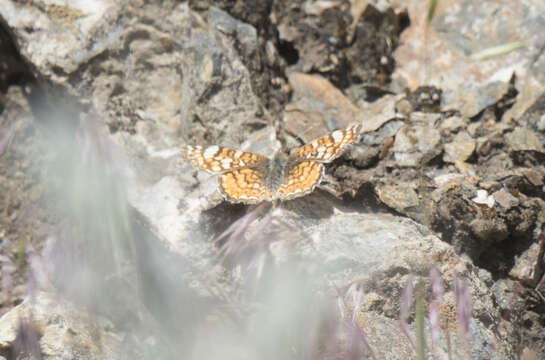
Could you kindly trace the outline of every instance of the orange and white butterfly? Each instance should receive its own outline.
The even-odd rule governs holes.
[[[310,142],[299,148],[294,149],[289,155],[277,154],[272,159],[258,154],[220,147],[216,145],[210,146],[205,149],[199,146],[185,146],[182,150],[184,157],[189,160],[200,169],[213,174],[219,174],[219,190],[229,202],[256,203],[264,201],[288,200],[311,193],[320,182],[324,172],[324,163],[328,163],[341,156],[348,145],[353,143],[358,139],[361,129],[361,125],[353,125],[343,129],[334,131],[327,135]]]

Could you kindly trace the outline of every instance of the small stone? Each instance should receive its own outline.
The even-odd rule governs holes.
[[[510,147],[512,151],[535,151],[545,153],[545,150],[538,137],[535,132],[528,128],[522,127],[518,127],[512,132],[506,135],[507,142]]]
[[[451,143],[444,145],[445,153],[442,159],[446,162],[454,163],[457,161],[465,161],[472,155],[475,150],[476,145],[474,140],[467,132],[463,131],[457,134],[454,139]]]
[[[501,186],[501,183],[497,181],[483,181],[479,183],[479,187],[490,192],[498,190]]]
[[[510,209],[512,207],[516,206],[520,203],[519,202],[518,198],[514,197],[509,191],[504,188],[498,191],[497,191],[492,194],[493,198],[497,201],[499,205],[506,209]]]
[[[537,129],[542,132],[545,131],[545,114],[543,114],[540,118],[537,124]]]
[[[495,201],[493,196],[487,194],[489,193],[485,190],[481,189],[482,190],[477,190],[477,196],[471,200],[478,204],[487,205],[491,209],[494,205]]]
[[[513,267],[509,273],[510,276],[523,281],[526,285],[531,286],[535,286],[538,280],[537,276],[540,270],[540,245],[537,241],[536,243],[534,243],[525,251],[519,256],[515,256],[515,263]]]
[[[535,169],[528,168],[523,170],[522,173],[531,184],[535,186],[541,186],[544,184],[543,179],[543,174],[540,173]]]
[[[415,190],[408,186],[399,185],[388,185],[384,186],[377,186],[377,192],[380,199],[383,203],[399,212],[403,212],[405,210],[419,205],[419,200]]]
[[[491,219],[477,218],[470,222],[469,226],[474,235],[480,240],[489,243],[498,243],[504,240],[508,237],[509,233],[507,226],[502,220],[496,219]]]
[[[460,184],[464,182],[465,178],[466,177],[462,174],[458,173],[449,173],[437,176],[433,179],[437,187],[442,187],[446,185],[456,184]]]
[[[400,166],[421,166],[423,161],[430,160],[440,151],[438,145],[441,138],[440,132],[430,126],[417,124],[400,129],[396,135],[394,145],[392,150],[395,154],[395,158]]]
[[[395,104],[395,109],[400,113],[407,117],[413,112],[413,109],[409,101],[405,98],[404,98],[400,100]]]
[[[442,130],[447,131],[454,132],[458,130],[467,126],[467,119],[459,116],[452,116],[448,118],[447,118],[441,123],[440,128]]]

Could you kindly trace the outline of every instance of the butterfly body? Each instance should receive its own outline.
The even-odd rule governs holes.
[[[223,148],[214,145],[204,149],[199,146],[187,146],[183,149],[184,157],[188,159],[202,170],[215,174],[219,174],[219,190],[227,200],[232,202],[255,203],[263,201],[288,200],[308,194],[319,184],[324,172],[324,163],[328,163],[339,157],[347,146],[357,140],[361,127],[354,125],[342,130],[337,130],[327,135],[292,151],[289,156],[279,152],[271,158],[258,154],[231,149]]]
[[[287,165],[288,167],[288,159],[283,153],[279,153],[267,162],[266,170],[263,170],[264,176],[264,184],[267,189],[269,193],[273,193],[281,186],[284,181]]]

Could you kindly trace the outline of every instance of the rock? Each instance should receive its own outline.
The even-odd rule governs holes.
[[[543,73],[535,70],[541,66],[544,60],[539,56],[540,46],[528,46],[532,44],[543,44],[543,39],[539,36],[545,29],[544,23],[535,20],[541,15],[543,9],[530,2],[524,3],[514,12],[498,3],[483,2],[476,4],[470,1],[458,0],[453,3],[449,2],[438,3],[433,20],[428,24],[428,3],[415,1],[399,3],[407,7],[411,23],[410,27],[401,34],[400,45],[394,52],[397,66],[393,76],[393,89],[401,89],[408,87],[413,90],[422,85],[432,85],[443,90],[441,105],[442,109],[458,109],[464,116],[473,117],[485,108],[497,103],[501,106],[502,100],[512,76],[516,73],[515,87],[518,92],[517,102],[502,115],[507,120],[519,118],[536,100],[545,91],[545,77]],[[496,54],[487,58],[480,57],[479,53],[494,48]],[[524,60],[535,57],[539,58],[538,64]],[[494,19],[486,24],[482,24],[479,19],[485,18]],[[499,49],[498,44],[511,45],[510,48]],[[523,40],[517,35],[522,32],[528,35]],[[502,34],[498,35],[494,29],[502,27]],[[462,35],[459,29],[470,29]],[[438,57],[430,57],[432,53],[441,55]]]
[[[488,219],[474,219],[469,225],[472,232],[478,239],[489,244],[495,243],[499,243],[507,238],[509,233],[506,224],[500,219],[486,220]]]
[[[387,185],[377,186],[376,190],[380,200],[390,207],[401,213],[405,213],[406,210],[415,207],[419,205],[419,201],[418,196],[414,189],[406,184],[404,185]]]
[[[460,129],[465,128],[468,124],[468,120],[469,119],[458,116],[451,116],[442,121],[440,128],[443,131],[453,132],[457,132]]]
[[[359,122],[361,110],[357,107],[326,79],[318,75],[309,75],[295,72],[288,75],[288,79],[293,91],[292,102],[286,106],[284,117],[286,124],[286,130],[291,133],[296,134],[305,142],[310,141],[330,131],[348,126],[349,124]]]
[[[542,144],[537,135],[537,134],[528,128],[522,127],[517,127],[513,132],[506,134],[507,143],[512,151],[534,151],[544,153],[545,149]]]
[[[534,242],[530,247],[519,256],[515,257],[515,263],[509,273],[510,276],[516,279],[523,281],[526,285],[534,287],[536,286],[543,272],[543,262],[542,262],[544,250],[543,245],[538,242]]]
[[[405,23],[405,13],[389,11],[382,13],[370,4],[362,2],[345,3],[323,2],[304,2],[306,3],[273,4],[270,16],[271,22],[276,25],[280,42],[290,47],[296,55],[289,58],[291,70],[307,73],[319,73],[326,77],[333,83],[340,87],[344,84],[362,82],[379,88],[386,83],[389,73],[394,66],[391,56],[393,50],[392,43],[396,43]]]
[[[472,87],[462,86],[451,91],[446,91],[443,96],[443,109],[448,110],[459,109],[460,113],[465,117],[471,118],[476,116],[485,109],[494,105],[504,97],[508,93],[510,86],[508,82],[493,82],[481,87]]]
[[[536,100],[524,113],[520,118],[519,121],[520,124],[527,125],[531,126],[535,131],[545,132],[545,92],[539,96]]]
[[[409,37],[413,26],[422,26],[425,11],[413,11],[420,3],[410,2],[411,26],[399,51],[417,51],[416,56],[398,57],[399,77],[390,90],[404,81],[414,90],[425,84],[410,80],[428,69],[435,87],[421,87],[411,99],[385,91],[375,80],[387,81],[394,63],[388,55],[396,46],[394,37],[374,37],[378,25],[394,35],[407,21],[402,10],[383,13],[368,5],[360,23],[350,25],[352,2],[316,2],[272,7],[269,28],[252,27],[233,14],[240,6],[224,7],[231,15],[210,6],[203,17],[186,4],[131,1],[123,6],[107,1],[94,9],[82,4],[59,8],[40,1],[23,6],[13,1],[0,9],[0,15],[12,34],[23,61],[44,84],[53,84],[56,91],[44,90],[52,98],[66,99],[68,93],[86,108],[94,108],[108,129],[97,138],[112,138],[125,155],[120,162],[130,181],[127,186],[131,217],[146,225],[133,231],[138,240],[144,228],[150,231],[152,241],[169,249],[157,257],[158,267],[138,274],[152,277],[150,309],[164,311],[151,332],[157,334],[187,332],[173,341],[196,335],[195,357],[255,358],[273,348],[285,351],[283,358],[294,357],[291,333],[314,334],[320,320],[339,317],[338,311],[323,311],[317,293],[329,295],[329,301],[337,301],[337,287],[344,301],[363,310],[354,317],[367,332],[377,358],[407,358],[414,355],[398,324],[402,290],[412,274],[417,282],[427,282],[430,265],[439,266],[446,288],[445,315],[452,320],[456,303],[451,284],[455,277],[467,277],[474,309],[469,323],[471,358],[515,359],[523,326],[505,325],[490,289],[497,274],[497,256],[489,256],[501,239],[528,239],[543,217],[543,207],[537,200],[543,192],[542,168],[529,164],[519,169],[505,152],[504,132],[514,137],[509,145],[515,152],[526,151],[527,139],[535,150],[541,138],[539,118],[516,123],[531,130],[534,136],[516,134],[515,122],[510,121],[542,87],[539,72],[527,70],[528,50],[538,69],[541,59],[533,46],[482,63],[466,55],[509,37],[502,32],[500,39],[481,36],[484,32],[472,13],[460,18],[471,7],[493,14],[498,5],[459,1],[453,7],[454,21],[446,10],[430,26],[430,53],[439,55],[438,61],[427,61],[422,46],[411,47],[426,36]],[[272,127],[287,129],[288,141],[309,140],[353,121],[364,125],[363,145],[330,167],[354,190],[353,199],[346,195],[341,201],[320,190],[307,197],[280,205],[271,215],[262,213],[245,234],[238,222],[237,238],[249,246],[265,249],[257,258],[244,255],[221,263],[217,258],[218,246],[212,239],[253,208],[226,203],[217,192],[216,179],[181,162],[178,147],[185,142],[206,146],[216,144],[269,154],[278,146]],[[260,72],[287,78],[293,91],[289,105],[265,115],[266,98],[254,84]],[[373,208],[374,186],[385,204],[416,219],[415,205],[424,223],[430,223],[452,246],[440,241],[430,230],[407,219],[362,213],[365,207]],[[175,295],[187,283],[206,299],[215,298],[212,314]],[[453,142],[445,147],[445,158],[456,165],[441,166],[442,141],[457,134],[455,140],[479,143],[476,162],[464,163],[472,154]],[[173,315],[179,308],[207,321],[200,328]],[[505,110],[512,93],[511,76],[516,69],[520,97],[510,110]],[[344,93],[378,88],[381,98],[369,103],[370,95],[352,94],[353,103]],[[235,307],[239,329],[216,320]],[[182,278],[174,276],[182,271],[160,272],[171,257],[175,263],[184,262]],[[473,266],[468,257],[457,256],[456,251],[467,252],[473,261],[491,259],[486,271]],[[498,188],[504,184],[507,189],[520,192],[519,205]],[[296,23],[297,16],[277,17],[290,10],[313,15]],[[458,114],[444,121],[445,113],[425,113],[412,110],[436,111],[438,106]],[[344,31],[356,33],[355,43],[342,43]],[[160,340],[128,330],[126,338]],[[520,18],[535,15],[535,5],[523,3],[522,8],[530,10]],[[277,24],[280,40],[264,38]],[[382,68],[360,66],[370,59],[384,64]],[[363,289],[362,301],[351,295],[352,286]],[[464,21],[470,31],[467,39],[458,37]],[[465,343],[452,332],[452,344],[462,349]],[[376,47],[362,48],[362,38],[372,38]],[[505,32],[519,34],[510,17]],[[27,177],[20,171],[7,181],[22,181]],[[73,124],[77,116],[67,116],[60,121]],[[313,26],[311,32],[300,32],[308,24],[328,27]],[[178,327],[163,327],[168,321],[178,323]],[[534,22],[536,37],[542,25]],[[514,326],[507,335],[502,326]],[[143,259],[155,257],[144,250]],[[311,33],[319,37],[305,43]],[[377,48],[385,49],[377,56],[372,52]],[[359,49],[372,56],[359,57]],[[313,69],[311,75],[295,71]],[[477,183],[482,191],[474,199]],[[261,63],[262,50],[269,58]],[[520,275],[528,277],[527,265]],[[494,117],[504,112],[503,121]],[[442,343],[441,354],[449,351]]]
[[[30,6],[8,0],[0,10],[0,14],[8,26],[13,32],[22,56],[30,63],[46,78],[50,78],[56,82],[65,82],[80,66],[112,46],[119,44],[122,36],[122,30],[116,21],[121,15],[122,8],[116,1],[105,1],[96,6],[90,6],[86,4],[55,5],[40,1]],[[40,46],[47,42],[48,47]]]
[[[530,323],[529,319],[525,319],[525,315],[528,313],[522,293],[523,289],[519,281],[508,279],[498,279],[492,286],[492,290],[498,306],[500,310],[504,315],[499,327],[499,329],[503,336],[515,336],[518,332],[517,327],[526,320],[528,326]],[[541,340],[537,341],[533,339],[532,344],[538,346],[544,342]]]
[[[528,168],[526,169],[522,169],[522,173],[531,184],[537,187],[543,185],[545,176],[543,169]]]
[[[20,321],[25,320],[30,321],[40,332],[39,343],[42,357],[46,359],[60,359],[65,358],[67,354],[77,354],[78,358],[85,359],[122,359],[128,350],[123,348],[123,337],[121,333],[117,332],[110,321],[97,315],[91,315],[70,303],[50,293],[40,292],[36,297],[34,302],[27,299],[0,318],[0,351],[5,351],[12,348]],[[138,356],[134,352],[132,356]]]
[[[411,105],[411,107],[414,111],[421,112],[427,112],[438,113],[440,110],[440,106],[442,90],[435,87],[429,86],[421,86],[408,94],[407,99]]]
[[[441,137],[439,131],[429,126],[423,125],[415,124],[406,126],[398,131],[392,150],[399,166],[409,167],[413,167],[422,165],[440,153],[439,145]]]
[[[495,312],[490,291],[473,270],[470,264],[455,254],[452,247],[442,242],[423,227],[409,220],[387,215],[344,213],[336,211],[334,216],[319,221],[305,220],[288,212],[283,211],[275,215],[284,222],[291,224],[270,240],[291,248],[287,253],[308,269],[311,278],[306,280],[323,287],[322,274],[327,274],[328,279],[339,289],[358,288],[363,294],[360,304],[348,292],[346,300],[360,309],[359,318],[373,319],[369,325],[364,319],[361,324],[377,358],[397,358],[400,349],[405,349],[409,343],[404,336],[391,336],[392,331],[399,334],[399,330],[394,327],[391,319],[399,316],[401,294],[410,273],[415,276],[415,283],[427,279],[430,266],[437,265],[444,283],[449,283],[457,273],[469,274],[473,306],[471,325],[472,351],[486,353],[488,357],[499,359],[510,356],[506,354],[512,351],[501,342],[494,342],[494,335],[488,331],[489,325],[482,324],[479,319],[483,316],[498,324],[501,315]],[[244,235],[249,239],[257,240],[260,234],[251,229]],[[290,294],[286,294],[283,303],[291,303]],[[366,296],[375,297],[373,302],[365,301]],[[302,238],[296,232],[288,229],[300,229]],[[451,287],[445,297],[452,295]],[[385,342],[390,345],[385,347],[379,345]],[[414,329],[412,319],[409,328]],[[449,335],[456,337],[455,332]]]
[[[288,133],[295,134],[304,141],[307,142],[321,136],[330,131],[348,126],[349,124],[358,123],[362,124],[362,133],[373,132],[389,121],[399,118],[395,111],[395,102],[399,97],[388,95],[372,103],[360,102],[358,106],[354,105],[345,95],[324,78],[318,75],[310,75],[294,72],[288,75],[289,82],[293,90],[292,102],[286,105],[284,115],[285,127]]]
[[[396,111],[396,104],[402,96],[386,95],[373,102],[360,102],[360,106],[362,110],[360,117],[363,126],[361,131],[364,133],[374,131],[378,129],[389,121],[399,121],[405,118]],[[393,133],[387,136],[396,135]]]
[[[491,209],[494,205],[495,201],[493,196],[492,195],[488,195],[488,191],[480,189],[482,190],[477,190],[477,196],[471,200],[478,204],[487,205]]]
[[[451,143],[445,144],[444,148],[445,152],[443,159],[445,162],[449,162],[454,163],[459,161],[464,162],[472,155],[475,150],[476,145],[474,139],[468,134],[464,131],[457,133],[454,139]]]
[[[492,195],[497,203],[501,206],[506,209],[509,209],[520,204],[519,200],[510,193],[507,189],[503,188],[502,189],[495,192]]]
[[[457,173],[446,173],[448,174],[444,174],[436,176],[433,180],[437,187],[450,187],[461,183],[465,181],[465,177],[463,174]]]
[[[258,44],[257,33],[256,29],[252,26],[243,22],[237,20],[227,13],[213,6],[209,10],[209,15],[210,17],[209,22],[216,27],[216,29],[225,34],[232,36],[237,39],[241,46],[240,50],[247,56],[251,56],[256,53]]]

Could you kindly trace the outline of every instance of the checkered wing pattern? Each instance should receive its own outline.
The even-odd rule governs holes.
[[[244,168],[225,173],[219,177],[219,187],[221,192],[227,200],[232,202],[255,203],[266,201],[272,201],[271,196],[264,183],[264,178],[265,174],[261,171],[257,169]]]
[[[210,146],[204,149],[199,146],[190,146],[188,145],[182,148],[182,153],[183,157],[189,160],[200,169],[215,174],[221,174],[238,169],[262,167],[270,160],[266,157],[258,154],[225,148],[222,148],[216,145]]]
[[[323,163],[328,163],[341,156],[346,147],[356,141],[360,133],[361,125],[353,125],[343,129],[337,130],[323,137],[317,139],[293,151],[290,155],[292,161],[297,159],[306,160],[311,160]]]
[[[312,192],[319,183],[324,173],[324,165],[315,161],[302,161],[289,166],[287,169],[287,174],[282,185],[277,189],[274,195],[274,198],[282,200],[287,200],[306,195]]]

